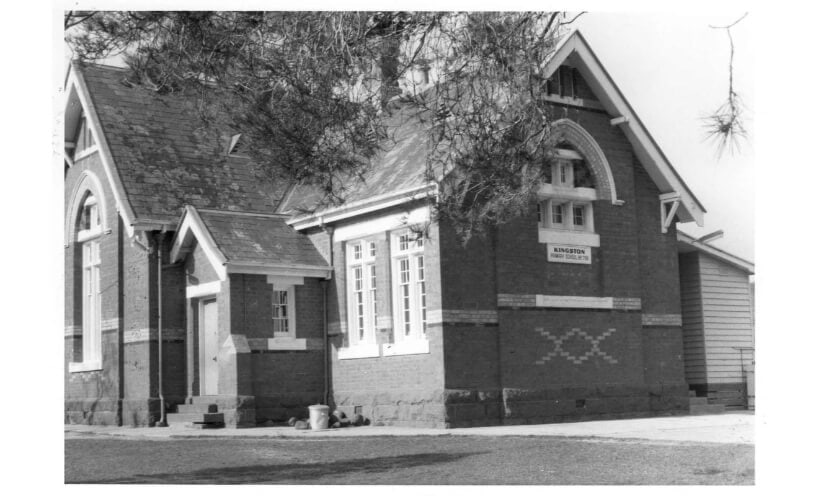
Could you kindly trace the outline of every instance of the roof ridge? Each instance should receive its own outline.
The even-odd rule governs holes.
[[[78,59],[72,59],[72,63],[73,63],[82,67],[95,67],[108,69],[112,69],[120,71],[128,71],[131,69],[127,67],[115,66],[115,65],[92,62],[82,61]]]
[[[257,217],[280,218],[289,218],[290,216],[286,214],[278,213],[271,213],[253,212],[243,211],[227,210],[223,210],[208,208],[203,208],[193,207],[199,212],[209,213],[224,214],[229,214],[245,216]]]

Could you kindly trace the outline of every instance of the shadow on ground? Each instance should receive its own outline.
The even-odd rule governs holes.
[[[216,467],[181,473],[136,474],[130,477],[98,481],[71,481],[80,484],[260,484],[298,481],[302,483],[323,483],[315,480],[327,477],[355,474],[371,474],[422,466],[453,462],[467,457],[482,454],[486,452],[473,452],[469,453],[425,453],[408,455],[318,463],[282,463],[229,467]],[[361,484],[360,480],[347,482],[329,478],[325,484]],[[416,484],[424,484],[420,479]]]

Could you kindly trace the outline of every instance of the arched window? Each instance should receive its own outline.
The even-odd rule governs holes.
[[[597,195],[594,176],[582,156],[568,145],[560,145],[556,150],[556,156],[547,165],[546,182],[540,190],[541,201],[538,205],[538,219],[541,229],[556,232],[550,236],[557,243],[560,236],[559,231],[566,233],[594,233],[593,208],[592,202],[597,199]]]
[[[602,150],[591,135],[576,122],[566,118],[558,120],[551,125],[555,147],[546,170],[546,180],[539,190],[538,214],[539,240],[542,243],[575,247],[600,247],[600,238],[595,229],[594,220],[594,202],[598,200],[608,200],[615,205],[621,204],[617,197],[612,171]]]
[[[100,219],[99,206],[93,194],[88,193],[83,202],[79,213],[77,237],[77,245],[81,254],[81,276],[82,280],[81,305],[82,334],[81,339],[81,370],[101,369],[101,301],[100,278],[101,253],[99,239],[103,231]]]

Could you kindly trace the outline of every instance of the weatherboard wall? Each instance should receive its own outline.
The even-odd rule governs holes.
[[[687,380],[698,393],[729,405],[742,404],[747,371],[752,370],[754,339],[750,284],[747,272],[701,252],[691,252],[680,255],[685,355],[685,365]]]

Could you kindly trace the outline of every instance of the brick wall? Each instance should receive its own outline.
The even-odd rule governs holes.
[[[335,241],[332,247],[333,257],[332,263],[336,270],[328,289],[329,299],[329,326],[333,335],[331,341],[331,385],[333,405],[350,412],[359,406],[363,415],[378,424],[417,426],[444,426],[443,389],[443,334],[440,326],[430,325],[427,329],[430,353],[338,360],[338,348],[348,346],[346,298],[346,270],[345,243]],[[378,312],[380,316],[392,315],[391,270],[388,236],[383,232],[361,238],[376,241],[376,268]],[[441,310],[440,277],[440,241],[437,228],[432,226],[424,243],[424,256],[427,284],[427,315]],[[378,343],[393,341],[391,318],[378,318]],[[401,209],[382,211],[376,215],[354,220],[360,222],[405,211]],[[350,224],[340,222],[337,227]]]
[[[96,199],[104,209],[100,212],[103,222],[110,230],[97,238],[101,252],[100,275],[102,337],[102,370],[72,373],[68,372],[68,362],[81,361],[82,353],[82,247],[75,239],[66,239],[65,258],[65,323],[66,329],[65,354],[65,422],[79,423],[118,424],[120,420],[119,402],[120,396],[120,327],[119,310],[121,303],[120,292],[120,238],[122,234],[112,190],[105,179],[105,174],[98,154],[94,154],[76,163],[66,174],[64,191],[65,215],[72,216],[70,221],[75,223],[79,220],[76,212],[71,211],[74,189],[86,170],[98,178],[102,188],[102,192],[95,192]]]
[[[267,420],[284,421],[291,417],[304,418],[308,416],[308,405],[323,403],[323,350],[308,350],[306,351],[274,351],[253,353],[251,359],[253,392],[255,396],[256,420],[261,423]]]
[[[546,244],[539,243],[535,210],[498,228],[493,238],[474,240],[465,249],[446,230],[443,236],[443,313],[465,303],[483,309],[496,308],[500,298],[497,326],[472,327],[444,322],[446,421],[449,426],[523,423],[643,415],[686,409],[680,326],[643,326],[642,312],[654,316],[645,322],[675,322],[679,309],[679,290],[675,230],[660,233],[658,191],[637,159],[620,129],[610,125],[611,115],[559,106],[552,118],[572,118],[595,137],[611,168],[621,206],[606,200],[594,201],[594,223],[601,247],[592,249],[592,265],[548,263]],[[535,294],[613,298],[615,309],[561,309],[536,307]]]
[[[320,279],[305,277],[303,285],[295,285],[295,315],[296,339],[307,339],[308,350],[284,351],[265,349],[266,340],[274,337],[272,326],[272,285],[268,283],[266,275],[230,274],[230,334],[238,334],[246,336],[251,344],[252,353],[248,362],[251,387],[255,408],[255,420],[261,423],[267,420],[283,421],[293,416],[305,418],[308,405],[323,402],[324,373],[323,334],[323,290]]]
[[[137,425],[145,425],[151,417],[158,418],[158,352],[157,329],[158,321],[156,256],[129,238],[117,212],[117,206],[98,154],[94,154],[80,161],[67,172],[65,179],[66,215],[73,215],[70,211],[74,190],[84,171],[92,172],[98,179],[103,191],[96,198],[104,197],[104,224],[110,231],[99,237],[101,257],[100,274],[102,337],[102,370],[73,373],[67,371],[67,363],[81,358],[81,341],[82,311],[81,246],[68,239],[65,254],[66,363],[65,396],[65,422]],[[185,316],[184,274],[181,267],[165,268],[163,281],[164,377],[164,394],[170,403],[183,400],[186,390],[184,340]],[[165,237],[163,253],[166,261],[171,239],[170,234]],[[140,235],[139,241],[145,245],[152,241]]]
[[[163,393],[168,406],[182,402],[187,394],[186,333],[186,278],[183,264],[163,268],[162,277],[162,315],[163,337]],[[163,265],[167,265],[170,259],[169,255],[172,244],[173,232],[165,235],[163,246]]]

